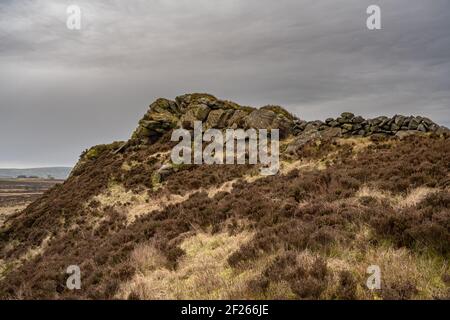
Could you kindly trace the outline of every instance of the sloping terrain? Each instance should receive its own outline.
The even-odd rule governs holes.
[[[34,179],[24,178],[15,179],[9,178],[0,178],[0,226],[3,225],[4,220],[10,215],[25,208],[29,204],[37,199],[47,190],[58,183],[62,183],[62,180],[48,179],[42,179],[32,178]]]
[[[245,107],[204,94],[178,96],[174,101],[159,99],[152,104],[129,141],[97,146],[85,151],[68,179],[50,190],[24,210],[9,217],[0,230],[0,297],[4,299],[70,299],[375,299],[449,299],[450,272],[448,264],[450,241],[450,147],[448,130],[423,117],[382,117],[367,120],[345,112],[339,118],[310,122],[302,121],[276,105],[257,109]],[[177,143],[170,141],[171,129],[181,126],[191,129],[195,120],[204,121],[206,128],[279,128],[282,139],[280,145],[282,168],[276,176],[261,176],[257,165],[171,165],[170,150]],[[72,291],[66,288],[66,268],[70,265],[80,265],[82,288]],[[366,268],[375,264],[381,268],[381,290],[368,290]]]

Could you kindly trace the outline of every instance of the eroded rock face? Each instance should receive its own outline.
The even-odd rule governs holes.
[[[179,116],[181,113],[175,102],[165,99],[159,99],[150,105],[149,109],[142,119],[139,121],[139,125],[131,137],[145,141],[158,138],[160,136],[166,131],[176,127],[179,120]]]
[[[181,117],[181,123],[182,127],[189,129],[192,129],[194,126],[194,121],[202,121],[202,122],[206,120],[211,111],[211,109],[205,104],[196,104],[189,106],[186,111]]]
[[[174,102],[166,99],[159,99],[152,103],[148,111],[140,121],[138,127],[135,131],[132,138],[139,140],[145,143],[153,141],[169,130],[179,127],[187,129],[193,129],[194,121],[201,121],[205,123],[204,129],[214,128],[219,129],[231,128],[235,129],[240,128],[244,129],[249,128],[280,129],[281,136],[286,136],[292,131],[293,125],[293,117],[284,109],[278,106],[267,106],[258,110],[250,107],[241,106],[233,102],[218,99],[211,95],[207,94],[194,94],[188,94],[177,97]]]
[[[392,136],[401,137],[412,134],[434,133],[440,135],[449,133],[449,129],[442,127],[425,117],[396,115],[392,117],[381,116],[371,119],[365,119],[350,112],[343,112],[338,118],[328,118],[324,122],[319,120],[313,121],[306,121],[298,119],[282,107],[270,105],[258,109],[242,106],[230,101],[221,100],[209,94],[194,93],[176,97],[174,101],[163,99],[159,99],[152,103],[148,111],[140,121],[138,127],[133,134],[133,139],[146,143],[153,142],[170,130],[181,127],[192,130],[194,121],[201,121],[205,124],[204,129],[214,128],[219,129],[231,128],[235,129],[239,128],[246,129],[250,128],[261,129],[280,129],[280,138],[285,138],[290,135],[297,136],[300,144],[304,141],[308,141],[312,138],[327,138],[337,136]]]
[[[293,132],[294,126],[293,119],[289,119],[286,115],[281,112],[277,112],[263,107],[262,109],[256,110],[249,114],[246,120],[245,124],[246,128],[265,129],[269,130],[274,129],[280,129],[280,137],[286,137]]]

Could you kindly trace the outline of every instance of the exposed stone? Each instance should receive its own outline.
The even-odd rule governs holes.
[[[427,132],[427,130],[424,124],[419,124],[419,127],[418,125],[417,130],[423,132]]]
[[[227,120],[233,116],[234,110],[230,110],[216,109],[218,110],[213,110],[210,112],[206,121],[206,128],[213,128],[220,129],[225,128],[227,124]]]
[[[338,127],[339,126],[339,122],[333,120],[333,122],[332,120],[329,124],[328,122],[329,126],[334,127]]]
[[[348,119],[342,117],[338,117],[336,120],[337,122],[341,124],[349,123],[352,122]]]
[[[263,110],[259,109],[254,111],[247,117],[246,122],[247,126],[253,128],[266,128],[266,129],[270,127],[274,121],[276,117],[276,115],[273,111],[269,110]]]
[[[396,123],[394,123],[392,124],[390,129],[393,131],[397,131],[401,129],[400,128]]]
[[[293,115],[286,110],[280,106],[274,105],[268,105],[261,108],[263,110],[268,110],[272,111],[278,115],[282,115],[281,116],[293,121],[294,119]]]
[[[319,126],[315,123],[310,123],[312,122],[308,123],[307,124],[304,129],[305,132],[317,131]]]
[[[343,112],[341,115],[342,118],[350,120],[354,118],[354,114],[350,112]]]
[[[367,133],[366,132],[365,130],[361,130],[357,132],[357,135],[363,136]]]
[[[422,123],[426,125],[428,127],[434,124],[433,121],[432,121],[428,118],[424,117],[422,120]]]
[[[180,112],[175,103],[175,102],[165,99],[158,99],[150,105],[149,109],[142,119],[139,121],[139,125],[133,134],[132,138],[145,141],[150,140],[154,140],[168,130],[177,126],[179,120],[178,116]]]
[[[385,116],[380,116],[378,117],[377,117],[373,119],[372,120],[372,124],[382,126],[384,123],[388,118]]]
[[[193,104],[204,104],[210,107],[213,107],[218,105],[218,99],[213,96],[209,94],[199,93],[194,93],[192,94],[187,94],[180,96],[176,97],[175,101],[178,107],[181,112],[185,112],[188,107],[189,106]]]
[[[410,130],[417,130],[420,123],[421,122],[416,119],[417,118],[412,118],[409,123],[408,128]]]
[[[189,107],[186,112],[181,118],[181,122],[183,127],[188,129],[192,129],[194,121],[204,121],[207,117],[210,112],[210,108],[205,104],[200,104],[198,105],[189,106]]]
[[[439,128],[439,126],[434,123],[433,122],[430,126],[429,124],[428,130],[432,132],[436,132]]]
[[[397,127],[401,128],[406,118],[406,117],[400,115],[396,115],[394,118],[394,122]]]
[[[342,131],[341,128],[332,127],[324,130],[320,132],[321,136],[325,139],[329,139],[335,137],[339,137],[342,135]]]
[[[290,133],[293,126],[293,120],[290,120],[280,114],[276,114],[274,111],[266,109],[258,109],[260,110],[255,110],[248,115],[246,119],[246,128],[265,129],[269,130],[274,129],[279,129],[280,133],[280,137],[286,137]]]
[[[309,142],[321,138],[322,134],[318,131],[311,131],[309,132],[305,132],[299,135],[294,141],[290,143],[286,149],[286,153],[291,154],[289,153],[294,153],[303,146]]]
[[[231,116],[228,120],[228,126],[232,128],[240,128],[244,127],[245,123],[245,118],[248,114],[248,113],[242,110],[236,110]]]
[[[343,124],[342,127],[343,130],[347,132],[352,130],[353,129],[353,125],[351,124]]]
[[[364,122],[365,121],[364,118],[360,117],[362,116],[357,116],[356,118],[355,116],[352,120],[353,123],[360,124]]]
[[[220,100],[211,95],[195,93],[179,96],[173,101],[165,99],[159,99],[152,103],[148,111],[140,121],[138,127],[133,134],[133,138],[145,142],[153,142],[171,129],[181,126],[192,129],[194,121],[203,121],[206,128],[213,128],[222,129],[227,128],[279,129],[281,139],[291,134],[297,137],[300,144],[306,141],[310,141],[310,137],[331,137],[343,135],[378,136],[393,136],[402,137],[406,135],[432,132],[440,135],[450,133],[447,128],[441,127],[425,117],[396,115],[392,117],[381,116],[373,119],[366,119],[349,112],[345,112],[335,119],[327,118],[324,122],[317,120],[308,122],[297,118],[281,107],[272,105],[263,107],[259,109],[241,106],[233,102]]]

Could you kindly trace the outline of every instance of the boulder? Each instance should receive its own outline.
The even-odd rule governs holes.
[[[181,117],[181,122],[183,127],[188,129],[192,129],[193,127],[194,121],[203,121],[207,118],[209,113],[210,113],[210,108],[205,104],[199,104],[197,105],[193,105],[189,106],[187,110]]]
[[[191,105],[200,104],[204,104],[211,108],[216,106],[217,104],[218,106],[218,99],[215,97],[209,94],[199,93],[194,93],[192,94],[187,94],[179,96],[175,98],[175,102],[179,110],[184,113],[189,106]]]
[[[340,128],[335,127],[331,127],[331,128],[326,129],[320,132],[321,136],[325,139],[329,139],[335,137],[340,137],[342,134],[342,129]]]
[[[241,128],[245,126],[245,118],[246,118],[248,114],[246,111],[240,110],[235,110],[234,112],[228,120],[228,125],[229,127],[234,129],[239,128]]]
[[[339,122],[338,122],[334,120],[329,123],[327,124],[331,127],[338,127],[339,126]]]
[[[343,123],[342,128],[344,132],[344,133],[350,131],[352,131],[353,127],[353,125],[351,124],[344,124]]]
[[[351,120],[355,117],[353,113],[349,112],[343,112],[341,115],[342,118],[344,119]]]
[[[380,126],[384,125],[385,121],[389,119],[385,116],[380,116],[378,117],[377,117],[371,120],[371,124],[375,125]]]
[[[434,124],[434,122],[428,118],[424,117],[423,116],[422,123],[423,123],[427,126],[432,126],[430,125]]]
[[[399,130],[400,130],[400,126],[395,123],[393,123],[390,128],[390,130],[395,132]]]
[[[234,112],[234,110],[229,110],[217,109],[218,110],[213,110],[210,112],[206,121],[206,128],[211,128],[222,129],[226,127],[227,125],[227,120],[231,118]]]
[[[396,115],[395,117],[394,115],[394,123],[397,127],[401,128],[406,118],[406,117],[400,115]]]
[[[292,131],[293,127],[293,121],[280,114],[278,114],[271,110],[265,109],[258,109],[250,113],[246,118],[246,128],[265,129],[279,129],[280,137],[285,137]]]
[[[423,132],[427,132],[427,129],[424,124],[423,125],[422,123],[418,125],[417,130]]]
[[[412,120],[411,118],[408,126],[408,130],[417,130],[420,123],[420,121],[416,118],[412,118]]]
[[[150,105],[149,109],[142,119],[139,122],[138,128],[134,132],[132,138],[144,141],[153,140],[162,135],[166,131],[176,127],[179,121],[178,115],[179,117],[180,111],[175,103],[175,102],[165,99],[158,99]]]
[[[360,124],[364,122],[365,121],[363,117],[359,116],[355,117],[352,119],[352,122],[356,124]]]
[[[429,125],[428,129],[430,130],[428,131],[435,132],[439,129],[439,126],[437,124],[433,123],[430,125]]]

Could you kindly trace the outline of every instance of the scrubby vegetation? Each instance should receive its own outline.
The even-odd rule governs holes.
[[[168,177],[157,191],[151,189],[151,175],[161,161],[159,156],[152,157],[156,147],[139,147],[120,154],[103,153],[62,185],[56,186],[23,212],[10,219],[9,227],[1,231],[1,258],[4,264],[13,264],[15,268],[4,268],[0,289],[3,298],[162,298],[179,297],[348,299],[365,298],[448,298],[448,273],[450,206],[449,177],[450,145],[447,139],[437,138],[410,137],[405,141],[375,141],[362,152],[353,152],[358,146],[334,141],[307,144],[297,152],[303,163],[327,163],[324,167],[295,165],[290,155],[291,170],[285,174],[248,180],[256,171],[249,166],[188,166]],[[216,281],[234,282],[234,289],[220,292],[221,285],[190,289],[198,292],[180,293],[181,270],[193,254],[186,252],[186,241],[205,232],[213,239],[217,234],[227,234],[234,239],[233,248],[220,255],[221,261],[204,267],[214,273],[226,272],[227,278]],[[148,195],[138,201],[142,205],[166,194],[188,194],[187,200],[142,214],[132,224],[127,223],[127,214],[137,202],[131,198],[142,193],[143,189]],[[365,286],[365,267],[377,263],[383,265],[383,285],[380,291],[369,291]],[[83,271],[83,290],[71,291],[65,288],[65,267],[78,263]],[[154,268],[171,278],[164,296],[157,296],[145,291],[145,281],[154,281]],[[430,190],[420,202],[405,203],[409,195],[422,186]],[[96,195],[109,191],[123,203],[101,204]],[[147,266],[150,260],[136,262],[136,249],[143,255],[158,255],[159,266]],[[232,189],[208,197],[208,190],[221,185],[227,181],[233,181]],[[30,251],[41,247],[44,239],[48,239],[40,253],[27,260],[21,259]],[[112,183],[121,187],[126,196],[121,199]],[[140,164],[124,171],[122,164],[134,162]],[[411,268],[410,274],[404,274],[404,268]],[[198,277],[195,273],[186,277]]]
[[[410,136],[400,140],[393,138],[336,138],[312,140],[295,148],[285,148],[282,155],[282,170],[278,175],[266,177],[258,176],[259,169],[249,165],[198,166],[194,165],[161,168],[167,163],[171,145],[169,132],[150,144],[131,139],[126,143],[96,148],[95,156],[83,155],[82,162],[64,184],[56,186],[22,212],[10,216],[0,231],[0,298],[168,299],[172,298],[289,299],[448,299],[450,271],[448,264],[450,241],[450,144],[447,136]],[[79,264],[82,272],[82,289],[72,291],[66,288],[66,267]],[[381,273],[381,290],[368,290],[366,268],[378,264]],[[192,99],[205,99],[201,94]],[[284,143],[290,145],[289,137]]]

